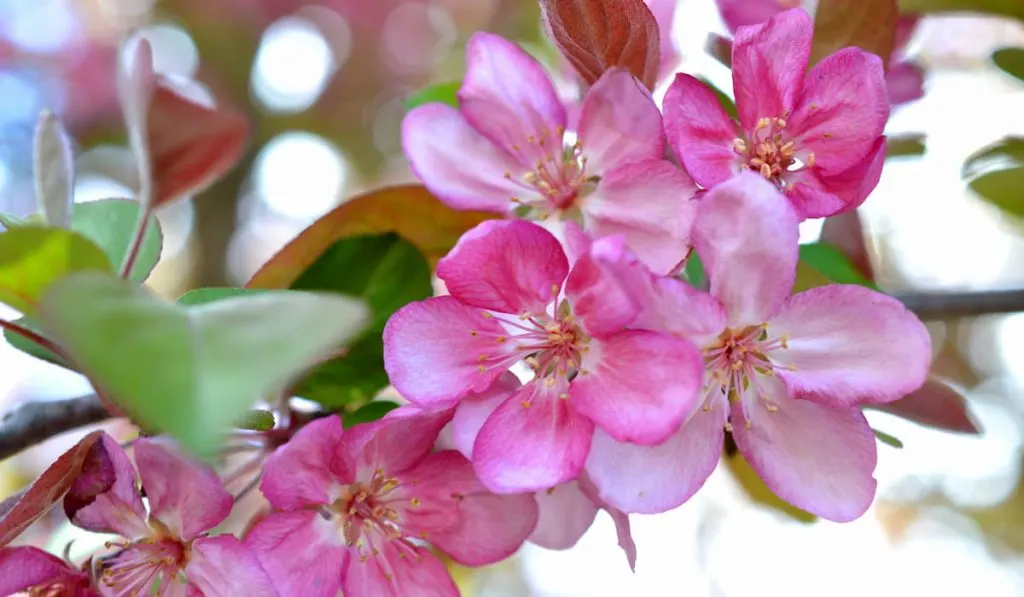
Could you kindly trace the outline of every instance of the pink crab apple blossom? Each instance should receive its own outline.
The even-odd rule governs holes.
[[[459,109],[436,103],[417,107],[406,116],[402,125],[402,146],[414,172],[433,193],[452,207],[523,215],[538,219],[577,220],[595,236],[622,235],[632,250],[657,273],[669,273],[687,257],[695,187],[687,175],[664,158],[665,138],[658,109],[646,88],[624,69],[609,69],[590,89],[583,100],[574,134],[567,130],[567,110],[541,65],[515,44],[495,35],[477,32],[467,44],[467,73],[458,95]]]
[[[427,547],[428,543],[463,565],[476,566],[492,563],[510,556],[532,532],[537,522],[537,504],[530,494],[496,496],[481,485],[468,461],[455,450],[431,452],[439,433],[451,414],[412,414],[396,411],[383,419],[344,431],[337,415],[318,420],[306,426],[267,459],[260,490],[278,511],[258,523],[246,538],[284,596],[333,597],[340,589],[346,597],[457,597],[458,592],[443,562]]]
[[[657,446],[632,446],[597,432],[587,468],[603,499],[628,512],[661,512],[683,503],[698,490],[716,466],[728,431],[743,455],[771,490],[793,505],[832,521],[849,521],[865,513],[875,495],[876,440],[861,411],[861,406],[895,401],[922,386],[930,368],[930,338],[923,324],[897,300],[861,286],[829,285],[790,295],[798,259],[798,215],[772,185],[753,173],[745,173],[713,189],[702,201],[694,226],[694,244],[710,278],[710,293],[703,293],[673,278],[650,279],[648,306],[635,325],[661,329],[692,339],[702,348],[705,369],[703,398],[674,437]]]
[[[112,437],[104,435],[91,452],[83,473],[71,488],[64,502],[65,511],[74,525],[87,530],[120,535],[121,539],[107,544],[117,550],[112,554],[94,558],[89,566],[95,591],[104,596],[147,594],[161,596],[242,594],[254,597],[274,597],[277,592],[255,558],[236,537],[230,535],[208,536],[207,532],[227,517],[234,501],[212,469],[189,460],[168,443],[158,439],[139,439],[133,444],[138,477],[127,455]],[[137,488],[139,478],[149,504],[148,513]],[[68,578],[67,573],[53,566],[54,579]]]
[[[620,262],[637,262],[618,236],[598,240],[570,267],[562,247],[552,234],[536,224],[519,220],[487,221],[467,232],[437,267],[437,275],[444,281],[451,296],[435,297],[407,305],[393,315],[384,329],[384,363],[394,387],[410,402],[427,407],[445,406],[474,392],[482,392],[513,367],[525,362],[534,378],[514,392],[487,416],[473,445],[472,461],[483,483],[496,492],[541,491],[578,477],[588,454],[595,425],[621,441],[652,444],[668,439],[694,405],[700,380],[700,355],[690,342],[661,332],[625,329],[639,313],[640,305],[616,277]]]
[[[690,75],[678,74],[664,99],[665,127],[668,138],[688,173],[702,186],[709,189],[748,169],[759,173],[785,193],[801,218],[825,217],[850,210],[861,204],[878,183],[885,156],[884,128],[890,112],[881,59],[853,46],[832,54],[806,72],[813,33],[811,17],[799,8],[776,14],[762,24],[738,29],[733,47],[733,80],[739,122],[732,121],[708,87]]]
[[[34,547],[20,546],[0,550],[0,596],[7,596],[24,592],[34,596],[96,597],[100,595],[92,588],[92,584],[87,574],[55,556]]]

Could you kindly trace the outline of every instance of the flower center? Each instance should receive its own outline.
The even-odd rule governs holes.
[[[733,146],[736,153],[743,157],[746,167],[758,173],[784,190],[792,187],[785,179],[787,173],[799,171],[806,168],[812,168],[815,164],[815,156],[813,152],[801,153],[794,140],[788,140],[784,132],[787,122],[782,118],[761,118],[747,141],[741,138],[735,139]]]
[[[187,562],[188,556],[188,547],[175,539],[159,537],[143,539],[133,542],[109,542],[106,547],[120,546],[124,548],[112,555],[100,559],[94,569],[98,574],[98,581],[114,590],[118,594],[135,595],[152,594],[155,587],[163,587],[172,582],[184,582],[178,577]]]
[[[776,369],[791,370],[790,366],[780,364],[772,360],[772,354],[788,348],[787,336],[771,338],[768,333],[766,323],[737,330],[726,329],[714,343],[704,348],[703,353],[708,374],[705,386],[705,401],[703,409],[707,411],[712,410],[714,400],[725,398],[731,403],[737,404],[742,408],[763,404],[770,414],[779,409],[764,391],[758,381],[760,376],[773,377]],[[732,431],[731,426],[727,421],[725,429]],[[749,429],[749,417],[745,417]],[[749,398],[755,399],[752,405]]]
[[[396,478],[386,476],[385,470],[377,468],[368,482],[359,482],[346,486],[342,496],[331,505],[330,509],[341,517],[344,539],[349,546],[359,546],[363,534],[368,530],[376,530],[389,540],[400,538],[401,534],[397,524],[399,517],[395,509],[389,507],[387,496],[400,486]]]
[[[577,139],[573,143],[553,147],[546,141],[550,136],[547,131],[542,131],[542,137],[528,136],[526,148],[514,144],[512,148],[520,162],[533,165],[533,169],[526,172],[520,179],[516,179],[511,172],[505,172],[505,178],[516,183],[526,191],[525,197],[514,196],[509,200],[518,206],[517,211],[521,217],[531,217],[542,220],[557,212],[571,209],[585,193],[587,185],[596,182],[597,177],[588,177],[586,173],[587,157],[582,154],[582,142]],[[563,139],[566,131],[560,126],[554,137]]]

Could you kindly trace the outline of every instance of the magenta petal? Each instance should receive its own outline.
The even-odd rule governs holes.
[[[931,355],[930,337],[925,326],[896,299],[860,286],[850,285],[829,285],[798,293],[787,301],[778,315],[770,321],[768,332],[772,337],[786,336],[787,348],[773,352],[772,359],[793,371],[779,370],[779,375],[795,395],[833,407],[850,407],[867,403],[881,403],[898,399],[921,387],[930,369]]]
[[[348,550],[341,541],[340,531],[334,522],[326,520],[316,512],[306,510],[273,514],[260,521],[246,536],[244,544],[257,558],[282,596],[301,595],[305,597],[335,597],[340,589],[344,569],[349,557]]]
[[[539,517],[536,528],[529,538],[530,542],[548,549],[561,550],[573,547],[594,522],[599,508],[592,499],[582,492],[577,481],[572,481],[536,493],[536,500],[539,507]]]
[[[617,440],[643,444],[657,444],[670,437],[697,404],[703,376],[703,361],[697,348],[690,341],[660,333],[641,330],[628,330],[606,338],[594,339],[583,359],[581,373],[571,384],[569,394],[576,409]]]
[[[808,75],[796,109],[788,121],[787,132],[795,138],[797,146],[803,151],[809,150],[815,155],[814,169],[825,176],[842,172],[863,160],[872,150],[876,141],[882,134],[890,112],[890,106],[882,62],[876,55],[850,46],[827,57],[811,69]]]
[[[446,404],[471,392],[484,392],[508,367],[483,368],[481,357],[487,355],[497,356],[511,347],[509,343],[500,344],[495,339],[508,333],[493,319],[484,317],[483,311],[465,306],[453,297],[447,296],[428,299],[408,304],[394,314],[386,324],[383,334],[385,368],[393,385],[407,400],[422,404]]]
[[[633,321],[642,307],[634,295],[633,287],[644,283],[643,278],[649,278],[651,274],[637,262],[635,256],[626,248],[623,237],[610,237],[594,241],[585,253],[575,263],[566,283],[566,297],[587,333],[596,336],[603,336],[617,332]]]
[[[469,395],[462,399],[456,408],[452,422],[452,430],[456,449],[467,458],[471,458],[473,446],[481,428],[487,419],[496,408],[511,396],[521,385],[514,374],[507,372],[500,377],[492,386],[483,392]]]
[[[731,327],[762,324],[776,313],[791,292],[798,259],[798,218],[788,201],[768,182],[756,174],[746,171],[728,182],[714,188],[700,201],[693,231],[693,243],[711,283],[711,294],[723,304]]]
[[[63,583],[67,585],[59,595],[64,596],[84,595],[88,593],[80,588],[86,576],[70,567],[66,562],[55,556],[34,547],[20,546],[0,549],[0,595],[9,596],[35,588],[42,588]],[[43,595],[51,594],[44,591]]]
[[[451,419],[453,411],[449,410],[432,413],[425,413],[415,416],[402,416],[401,412],[396,411],[378,421],[356,425],[343,436],[339,451],[349,455],[356,461],[357,479],[367,481],[380,469],[392,476],[416,465],[429,454],[436,442],[441,430]]]
[[[827,217],[852,210],[861,205],[878,183],[880,179],[886,156],[886,137],[879,137],[873,149],[865,159],[848,170],[837,174],[825,176],[812,169],[799,171],[787,177],[793,185],[793,189],[786,191],[788,196],[801,218]]]
[[[800,93],[809,58],[813,31],[813,23],[811,17],[801,9],[791,9],[774,16],[763,24],[740,28],[736,33],[732,51],[733,84],[738,112],[744,130],[752,131],[760,118],[784,118],[793,111]]]
[[[678,74],[664,97],[664,125],[668,140],[687,172],[704,188],[710,188],[731,178],[740,168],[742,160],[733,147],[734,140],[741,136],[736,124],[725,111],[712,91],[702,82],[689,75]]]
[[[696,210],[696,202],[692,200],[697,188],[687,175],[668,161],[658,159],[626,165],[606,172],[594,193],[581,202],[586,229],[598,237],[620,235],[641,261],[658,274],[667,275],[676,269],[685,258],[690,248],[690,234]]]
[[[598,490],[602,500],[625,512],[651,514],[668,511],[684,503],[698,491],[716,467],[722,451],[726,413],[723,400],[713,400],[708,403],[714,410],[706,411],[699,407],[686,423],[666,441],[658,445],[644,446],[619,442],[605,433],[597,431],[586,466],[588,476]]]
[[[233,503],[233,498],[224,487],[218,475],[212,468],[194,461],[181,453],[168,442],[156,439],[142,438],[134,443],[134,453],[141,477],[141,482],[149,501],[151,515],[159,520],[179,538],[187,541],[219,524],[230,513]]]
[[[566,124],[566,111],[546,73],[539,63],[514,43],[494,34],[478,32],[469,39],[466,49],[467,72],[458,94],[461,111],[474,128],[507,151],[516,153],[516,148],[529,149],[544,147],[557,152],[561,151],[563,134]]]
[[[416,108],[407,114],[402,123],[402,147],[413,171],[434,194],[453,207],[460,209],[475,209],[505,213],[515,206],[509,199],[522,196],[524,192],[536,193],[530,188],[517,184],[512,180],[520,180],[525,171],[521,163],[472,128],[459,111],[443,104],[428,104]]]
[[[69,519],[77,526],[95,532],[118,534],[129,539],[138,539],[146,536],[151,532],[147,523],[147,514],[138,490],[138,480],[135,469],[128,457],[116,440],[104,433],[91,449],[83,466],[82,472],[64,498],[64,510]]]
[[[779,0],[716,0],[719,11],[729,31],[733,33],[740,27],[755,25],[766,21],[780,12],[784,9]]]
[[[576,478],[581,471],[589,449],[594,427],[592,422],[575,411],[569,400],[560,397],[565,393],[564,383],[548,386],[544,381],[538,380],[527,384],[498,407],[482,427],[475,443],[472,459],[481,481],[493,491],[504,493],[535,491],[548,488]]]
[[[641,300],[643,311],[632,324],[632,328],[666,332],[676,336],[688,339],[698,346],[703,346],[715,341],[725,328],[727,319],[725,311],[720,302],[708,293],[700,291],[687,283],[675,278],[663,277],[652,280]]]
[[[354,464],[351,457],[341,451],[343,427],[337,414],[308,423],[286,443],[274,451],[265,461],[260,488],[265,497],[275,508],[283,510],[295,510],[311,505],[328,504],[338,497],[333,488],[355,480]]]
[[[875,436],[860,410],[856,408],[844,409],[832,408],[809,401],[790,398],[779,380],[763,377],[758,381],[778,410],[770,413],[762,404],[748,404],[745,409],[734,408],[732,412],[733,437],[739,449],[771,490],[784,500],[808,512],[833,521],[844,522],[859,518],[873,501],[877,484],[873,476],[877,455]]]
[[[480,224],[463,235],[454,249],[438,263],[437,274],[445,283],[450,294],[466,305],[510,314],[543,313],[556,296],[568,272],[568,262],[560,243],[550,232],[535,224],[519,220],[491,220]]]
[[[605,72],[594,84],[584,97],[578,131],[578,138],[587,161],[587,170],[602,177],[607,169],[632,162],[663,158],[664,138],[661,115],[649,92],[643,84],[627,71],[616,67]]]
[[[343,591],[344,597],[459,597],[459,592],[443,562],[424,547],[397,548],[393,542],[383,542],[379,548],[379,553],[363,561],[354,557],[350,559],[344,575]]]
[[[200,538],[192,544],[192,556],[185,569],[185,573],[191,585],[200,590],[205,597],[228,597],[232,595],[243,595],[247,597],[275,597],[279,594],[254,554],[235,537],[231,535],[221,535],[211,538]]]
[[[889,100],[893,106],[910,102],[919,99],[924,96],[924,70],[917,64],[910,61],[902,61],[891,64],[886,74],[886,83]]]

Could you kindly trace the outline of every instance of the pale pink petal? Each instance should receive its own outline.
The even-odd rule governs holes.
[[[726,313],[720,302],[708,293],[700,291],[687,283],[675,278],[663,277],[654,279],[646,288],[641,301],[643,308],[641,313],[631,325],[632,328],[666,332],[679,337],[688,339],[698,346],[703,346],[715,341],[726,327]]]
[[[710,188],[729,179],[741,169],[742,158],[734,149],[734,140],[741,136],[736,123],[728,115],[713,92],[702,82],[687,74],[678,74],[666,94],[664,100],[664,124],[668,141],[689,175],[704,188]]]
[[[230,513],[233,503],[233,498],[224,487],[217,473],[209,466],[196,462],[183,454],[169,442],[158,439],[142,438],[134,443],[134,456],[139,469],[142,486],[149,502],[151,515],[159,520],[177,537],[187,541],[219,524]]]
[[[778,0],[715,0],[724,22],[731,33],[735,33],[738,28],[758,24],[766,21],[785,9]]]
[[[521,385],[515,375],[511,373],[505,373],[489,388],[482,392],[468,395],[460,401],[455,411],[452,423],[452,432],[456,449],[467,458],[471,458],[474,444],[479,431],[487,419],[496,408],[511,396]]]
[[[605,338],[593,339],[582,361],[581,374],[573,380],[569,392],[573,406],[616,440],[643,444],[656,444],[664,441],[674,433],[697,404],[704,367],[700,353],[691,342],[665,334],[642,330],[629,330]]]
[[[431,413],[425,413],[418,416],[402,416],[401,412],[394,416],[394,412],[378,421],[356,425],[347,431],[342,438],[338,451],[348,455],[356,462],[357,480],[368,481],[377,470],[383,470],[389,475],[398,474],[418,464],[432,449],[442,428],[451,420],[453,409]]]
[[[761,324],[774,315],[791,292],[798,258],[798,218],[789,202],[764,178],[751,172],[743,172],[728,182],[714,188],[700,200],[692,236],[695,248],[710,279],[710,291],[725,307],[729,325],[735,327]]]
[[[459,597],[459,592],[444,564],[424,547],[397,548],[393,542],[384,540],[376,549],[380,552],[364,561],[354,557],[350,559],[344,575],[343,591],[344,597]]]
[[[785,336],[788,347],[773,352],[771,356],[778,363],[793,370],[777,370],[794,395],[835,407],[845,407],[896,400],[921,387],[930,369],[931,345],[929,334],[924,325],[896,299],[857,285],[829,285],[808,290],[795,295],[785,303],[779,314],[771,320],[768,330],[770,337]]]
[[[568,262],[560,243],[552,234],[536,224],[519,220],[491,220],[482,223],[464,234],[449,254],[438,263],[437,274],[445,283],[449,293],[465,305],[506,313],[519,314],[525,312],[542,313],[556,296],[568,272]]]
[[[637,557],[637,550],[635,542],[632,535],[630,521],[628,515],[621,511],[613,508],[605,508],[614,523],[616,531],[618,545],[623,551],[631,570],[635,573]]]
[[[600,337],[617,332],[633,321],[642,307],[633,293],[636,278],[647,278],[651,275],[627,248],[622,237],[608,237],[592,242],[587,252],[576,261],[566,283],[566,296],[573,309],[574,315],[579,318],[587,334]]]
[[[210,538],[200,538],[192,544],[191,557],[185,569],[185,574],[191,585],[200,590],[205,597],[228,597],[241,594],[247,597],[276,597],[278,593],[267,574],[262,567],[255,555],[234,536],[225,534]]]
[[[309,423],[297,432],[291,440],[275,450],[265,461],[260,489],[269,502],[279,510],[295,510],[312,505],[330,504],[337,496],[332,488],[355,481],[355,466],[351,456],[341,452],[343,429],[341,420],[336,414]]]
[[[63,596],[86,595],[84,584],[88,586],[85,576],[71,568],[67,563],[55,556],[34,547],[21,546],[0,549],[0,595],[9,596],[35,588],[43,588],[62,583],[68,584],[59,595]],[[40,594],[51,594],[44,591]]]
[[[919,99],[924,96],[924,71],[919,65],[911,61],[900,61],[890,65],[886,73],[886,83],[889,100],[893,106],[910,102]]]
[[[256,557],[282,596],[299,595],[306,597],[335,597],[341,586],[343,572],[349,557],[348,549],[344,546],[336,522],[327,520],[314,511],[304,510],[274,514],[260,521],[246,536],[244,544]]]
[[[383,334],[385,368],[391,381],[402,396],[413,402],[424,404],[445,404],[469,393],[485,391],[508,367],[485,367],[489,356],[498,361],[510,347],[509,343],[498,343],[496,339],[508,334],[494,319],[485,317],[481,310],[468,307],[451,296],[443,296],[408,304],[393,315],[386,325]]]
[[[539,508],[539,517],[536,528],[529,538],[530,542],[548,549],[561,550],[573,547],[594,522],[599,507],[582,492],[577,481],[571,481],[545,490],[537,491],[536,498]]]
[[[680,57],[680,53],[674,41],[673,31],[674,19],[679,2],[678,0],[644,0],[648,7],[654,16],[659,30],[660,52],[660,66],[658,80],[660,81],[673,73],[678,65]]]
[[[813,23],[811,17],[801,9],[791,9],[774,16],[762,24],[741,28],[736,32],[732,55],[733,83],[739,117],[745,131],[752,131],[760,118],[783,118],[795,109],[808,63],[813,32]]]
[[[856,519],[865,512],[873,500],[877,484],[873,476],[877,456],[876,439],[861,411],[855,408],[843,409],[832,408],[808,401],[790,398],[781,382],[775,378],[761,377],[759,384],[778,409],[770,413],[763,403],[747,404],[745,408],[732,408],[733,437],[739,449],[769,488],[782,499],[803,510],[829,520],[844,522]]]
[[[587,172],[603,177],[607,169],[637,161],[659,159],[664,155],[664,137],[660,112],[646,87],[626,70],[614,68],[605,72],[588,91],[583,101],[580,120],[577,131],[583,154],[587,159]]]
[[[563,237],[562,241],[570,266],[574,265],[580,257],[588,252],[593,242],[591,235],[587,234],[575,220],[565,220],[563,223]]]
[[[872,151],[888,120],[890,107],[883,66],[880,57],[850,46],[825,58],[810,70],[795,110],[788,120],[786,132],[793,137],[800,150],[814,152],[814,169],[824,175],[837,174],[860,162]]]
[[[494,34],[479,32],[469,38],[466,49],[466,74],[458,95],[461,110],[473,127],[506,150],[515,152],[515,146],[525,150],[540,149],[539,143],[544,142],[543,150],[560,152],[566,120],[566,111],[546,73],[539,63],[514,43]]]
[[[525,171],[519,161],[506,153],[471,127],[459,111],[442,104],[428,104],[416,108],[407,114],[402,123],[402,147],[413,171],[434,194],[451,206],[460,209],[475,209],[504,213],[515,207],[511,197],[523,197],[524,193],[537,194],[531,187],[518,184],[513,180],[520,180]]]
[[[697,204],[692,200],[697,188],[687,175],[668,161],[659,159],[625,165],[607,172],[594,192],[582,201],[582,211],[586,229],[598,237],[621,235],[628,246],[644,264],[660,275],[666,275],[678,268],[690,249],[690,234]]]
[[[138,478],[134,467],[126,454],[115,439],[104,433],[91,449],[83,466],[82,472],[64,498],[64,510],[69,519],[77,526],[95,532],[118,534],[129,539],[141,539],[151,532],[146,521],[147,515],[138,490]]]
[[[541,380],[527,384],[498,407],[481,428],[474,446],[472,461],[482,482],[493,491],[504,493],[539,491],[576,478],[581,471],[589,449],[594,426],[591,421],[575,412],[569,401],[560,396],[566,392],[564,382],[548,386]]]
[[[713,410],[705,411],[699,406],[687,422],[666,441],[659,445],[643,446],[619,442],[607,434],[597,430],[586,466],[587,474],[597,489],[602,500],[625,512],[651,514],[665,512],[682,504],[697,492],[716,467],[722,451],[726,412],[723,400],[711,400],[708,404]]]
[[[794,186],[786,193],[801,218],[810,218],[825,217],[848,211],[860,206],[877,185],[880,179],[886,156],[886,137],[880,137],[876,142],[872,152],[861,162],[854,165],[847,171],[827,176],[819,173],[816,169],[806,169],[787,175],[787,180]]]

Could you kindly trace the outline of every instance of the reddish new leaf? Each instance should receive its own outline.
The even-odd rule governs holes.
[[[650,89],[655,86],[660,64],[660,41],[657,21],[643,0],[539,0],[545,24],[557,46],[585,81],[592,84],[608,69],[615,67],[627,69]]]
[[[53,507],[66,493],[78,477],[91,452],[103,434],[103,431],[94,431],[81,439],[77,444],[62,455],[23,493],[11,504],[4,502],[3,507],[7,510],[0,512],[0,548],[8,544]]]
[[[923,425],[949,431],[973,434],[980,434],[980,429],[969,412],[966,399],[957,391],[944,382],[934,377],[929,377],[922,388],[897,401],[887,404],[873,406],[877,409]]]
[[[814,35],[810,60],[812,66],[829,55],[845,47],[855,46],[878,55],[887,67],[895,46],[897,23],[899,17],[897,0],[819,0],[815,20]]]
[[[857,211],[851,211],[842,214],[826,218],[822,230],[820,240],[838,248],[847,256],[854,267],[866,278],[871,281],[875,281],[875,276],[866,244],[866,240],[861,219]]]

